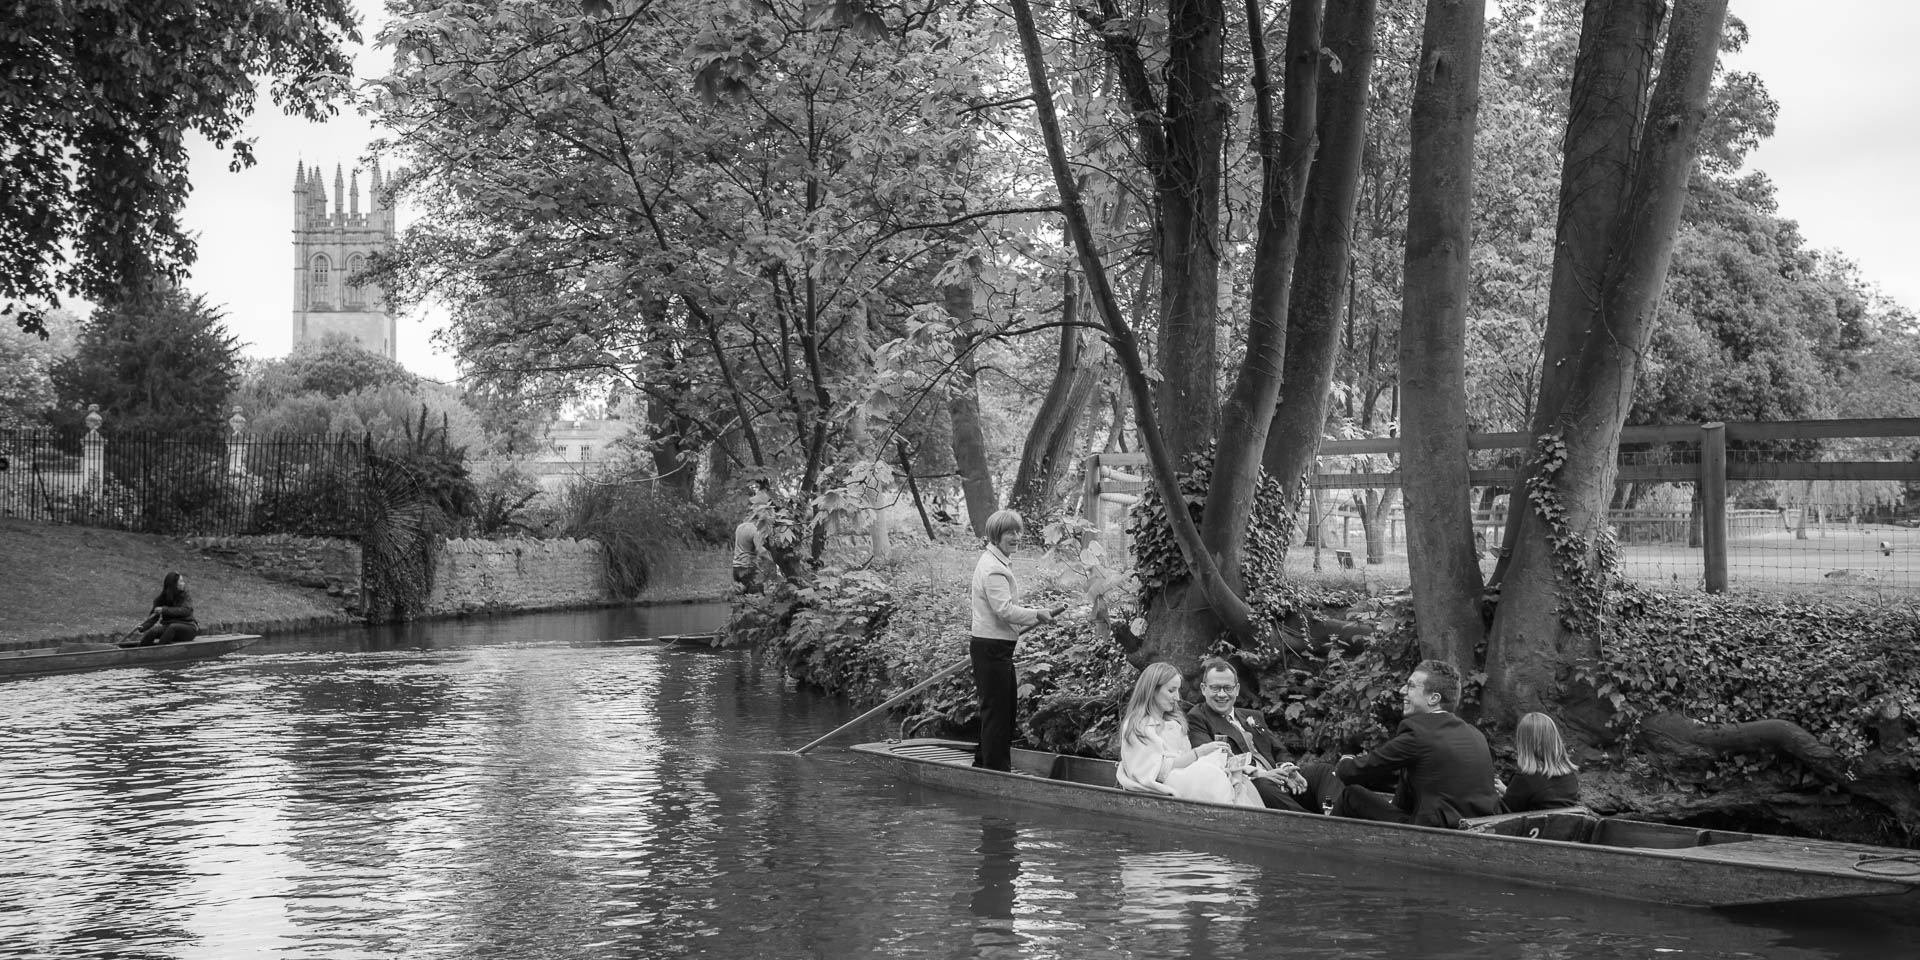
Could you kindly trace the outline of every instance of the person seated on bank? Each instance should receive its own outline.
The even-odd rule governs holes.
[[[197,627],[191,600],[182,577],[178,572],[170,572],[164,577],[161,592],[154,600],[150,614],[137,629],[140,633],[138,644],[142,646],[190,641],[197,636]]]
[[[1180,705],[1181,675],[1170,663],[1155,662],[1143,670],[1122,713],[1118,736],[1120,759],[1116,774],[1117,785],[1126,790],[1170,795],[1181,798],[1256,807],[1264,805],[1247,775],[1244,761],[1235,760],[1226,742],[1210,741],[1193,746],[1189,741],[1186,716]]]
[[[1514,813],[1579,805],[1579,786],[1577,769],[1571,761],[1555,722],[1544,713],[1531,712],[1521,718],[1515,731],[1516,763],[1519,771],[1512,781],[1505,785],[1502,804],[1506,812]]]
[[[1214,741],[1225,742],[1234,754],[1246,756],[1252,765],[1252,782],[1266,808],[1318,814],[1338,794],[1341,785],[1332,775],[1332,765],[1321,763],[1296,765],[1268,727],[1260,711],[1235,706],[1240,690],[1237,671],[1230,662],[1213,657],[1202,663],[1200,675],[1203,700],[1186,713],[1189,743],[1195,747]]]
[[[1462,818],[1498,814],[1500,805],[1490,748],[1480,731],[1451,713],[1459,699],[1460,675],[1456,667],[1444,661],[1425,660],[1413,670],[1403,687],[1403,717],[1392,738],[1363,757],[1343,756],[1334,771],[1345,784],[1332,812],[1338,816],[1430,826],[1457,827]],[[1393,799],[1350,782],[1371,779],[1387,771],[1398,771],[1400,783]]]

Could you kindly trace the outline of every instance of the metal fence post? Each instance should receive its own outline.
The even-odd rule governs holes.
[[[1699,485],[1702,505],[1702,535],[1705,587],[1709,593],[1726,592],[1728,581],[1726,506],[1727,484],[1725,423],[1720,422],[1701,424],[1700,435]]]
[[[106,441],[98,430],[103,421],[98,404],[89,404],[85,422],[88,429],[82,440],[83,455],[82,466],[83,484],[88,492],[97,495],[103,493],[105,476],[104,459]]]

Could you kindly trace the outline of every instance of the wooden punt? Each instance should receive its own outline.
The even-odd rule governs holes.
[[[1370,822],[1193,801],[1116,789],[1113,762],[1015,749],[1013,774],[972,768],[973,744],[934,738],[859,744],[850,748],[856,757],[875,762],[908,780],[940,789],[1076,809],[1100,816],[1145,821],[1292,849],[1306,848],[1408,864],[1427,862],[1435,868],[1649,902],[1708,907],[1906,895],[1888,905],[1920,902],[1920,853],[1900,849],[1686,827],[1595,815],[1581,807],[1470,819],[1458,830]]]
[[[179,643],[143,646],[121,646],[111,643],[70,643],[59,646],[0,652],[0,677],[18,676],[133,666],[159,665],[215,658],[243,648],[259,640],[259,634],[222,634],[202,637]]]

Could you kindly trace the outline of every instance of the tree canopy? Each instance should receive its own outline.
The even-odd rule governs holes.
[[[226,400],[239,380],[239,347],[222,323],[223,314],[200,296],[169,288],[148,297],[98,309],[81,328],[74,353],[54,364],[50,374],[58,405],[50,417],[59,427],[78,428],[90,405],[98,405],[111,431],[148,431],[170,437],[219,436],[231,412]]]
[[[251,142],[238,136],[255,105],[257,76],[270,77],[272,99],[288,112],[318,120],[330,115],[352,65],[341,43],[360,41],[349,0],[87,0],[13,3],[0,26],[0,180],[0,317],[10,316],[21,329],[44,333],[45,306],[76,295],[103,304],[179,281],[196,256],[194,243],[177,218],[191,187],[187,174],[190,134],[231,150],[234,170],[253,163]]]

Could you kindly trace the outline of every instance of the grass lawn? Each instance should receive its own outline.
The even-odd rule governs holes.
[[[0,518],[0,593],[7,614],[0,622],[0,642],[123,634],[145,617],[167,571],[179,571],[187,582],[203,633],[222,632],[222,625],[329,618],[346,621],[345,612],[325,591],[272,582],[258,575],[207,559],[177,538]]]

